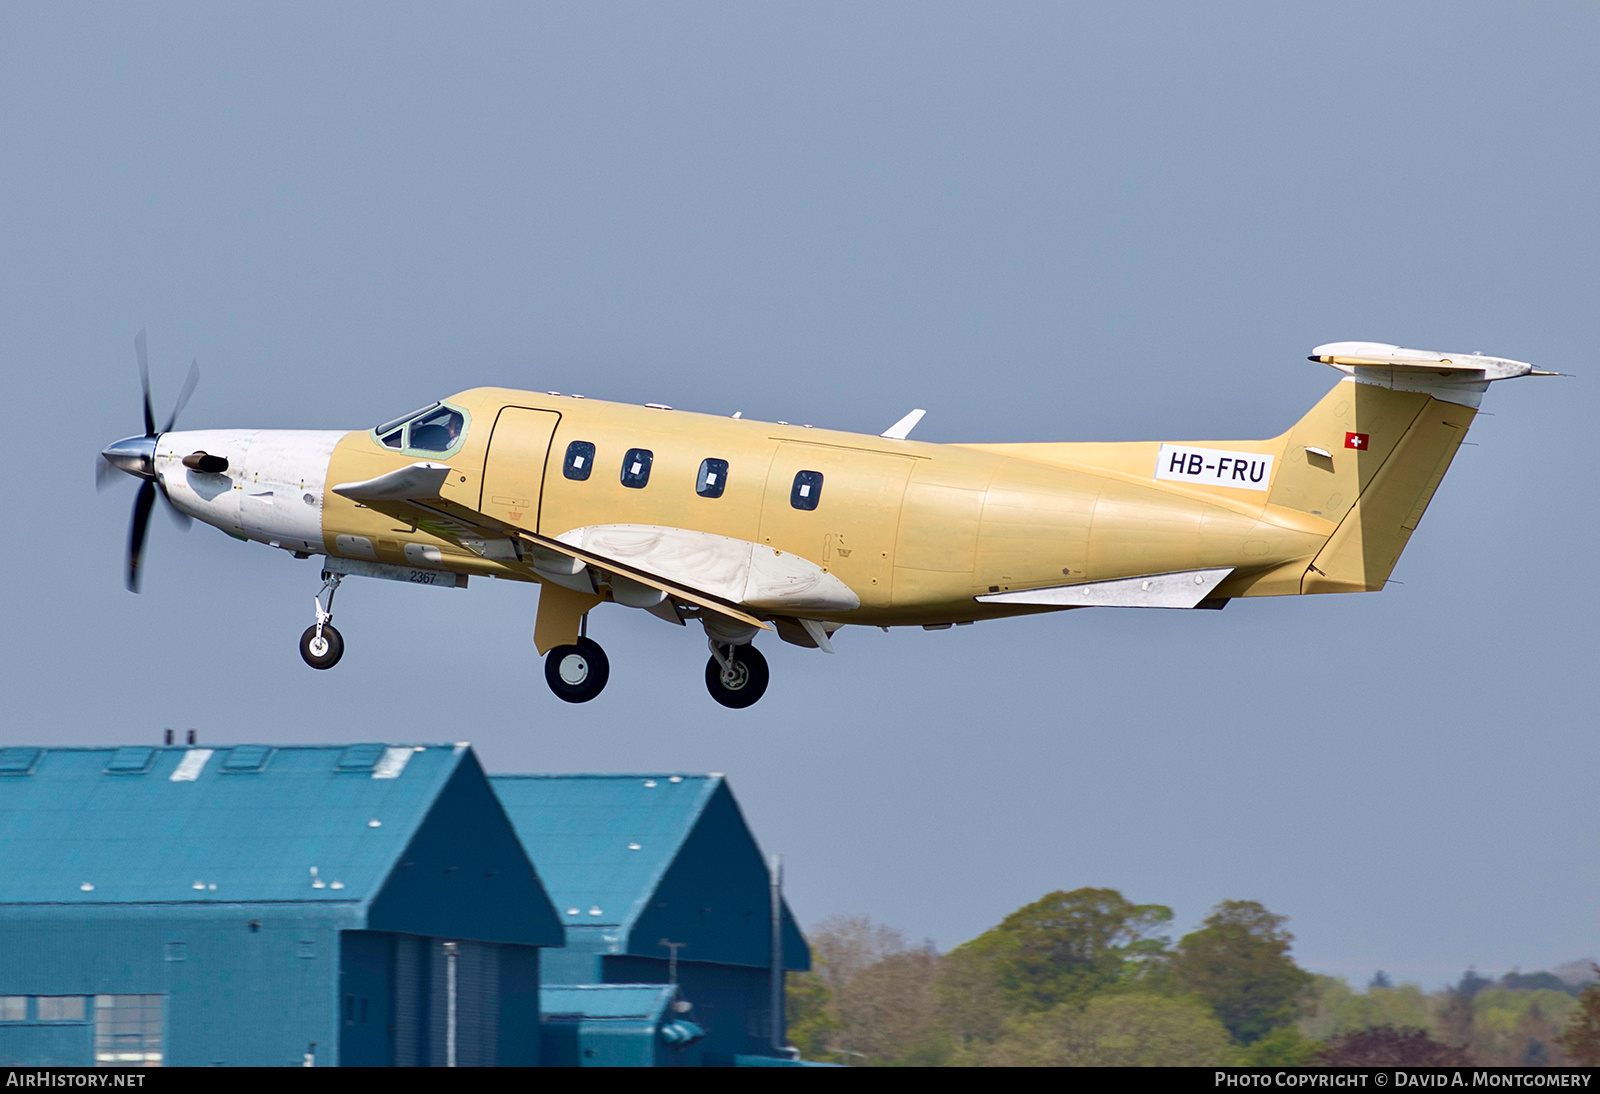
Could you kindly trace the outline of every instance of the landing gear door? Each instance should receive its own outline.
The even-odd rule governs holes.
[[[500,521],[532,531],[537,529],[544,473],[552,437],[560,418],[558,412],[506,406],[498,413],[487,453],[479,511]]]

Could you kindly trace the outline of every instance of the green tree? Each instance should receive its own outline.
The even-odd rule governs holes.
[[[959,1047],[993,1042],[1003,1034],[1010,1007],[997,977],[990,947],[979,938],[955,949],[944,957],[936,985],[938,1005],[944,1027],[953,1043]]]
[[[1215,907],[1202,929],[1182,937],[1170,965],[1178,984],[1210,1005],[1233,1037],[1241,1044],[1251,1044],[1275,1029],[1291,1024],[1301,1013],[1313,984],[1313,976],[1298,967],[1288,955],[1293,936],[1283,928],[1286,917],[1272,913],[1255,901],[1224,901]]]
[[[1004,998],[1013,1008],[1024,1011],[1044,1010],[1064,1002],[1082,1002],[1096,992],[1139,974],[1146,962],[1166,952],[1166,940],[1153,933],[1172,919],[1172,911],[1163,905],[1134,905],[1113,889],[1082,888],[1069,892],[1055,891],[1007,916],[1000,925],[964,946],[985,957],[992,967]]]
[[[1283,1067],[1315,1066],[1326,1046],[1322,1042],[1309,1038],[1291,1025],[1274,1030],[1251,1044],[1236,1047],[1228,1062],[1234,1066]]]
[[[1231,1048],[1228,1035],[1213,1013],[1194,1000],[1135,993],[1116,993],[1097,996],[1083,1004],[1063,1003],[1049,1010],[1019,1016],[980,1060],[987,1066],[1200,1066],[1226,1063]]]
[[[1474,1064],[1489,1066],[1542,1066],[1552,1063],[1566,1018],[1578,1005],[1565,991],[1543,990],[1509,990],[1499,987],[1479,991],[1473,999],[1473,1024],[1471,1040],[1466,1046]]]
[[[1577,1005],[1569,1016],[1565,1030],[1559,1039],[1560,1046],[1569,1062],[1573,1064],[1588,1066],[1600,1066],[1600,982],[1586,987],[1578,996]],[[1595,966],[1597,973],[1600,973],[1600,966]]]
[[[1297,1025],[1300,1032],[1315,1041],[1326,1042],[1338,1035],[1377,1026],[1421,1028],[1438,1038],[1436,1000],[1425,994],[1418,985],[1407,983],[1387,988],[1369,987],[1365,993],[1357,993],[1342,978],[1314,975],[1310,1001]]]
[[[1435,1025],[1443,1042],[1465,1049],[1471,1043],[1476,1033],[1476,1010],[1473,997],[1475,990],[1462,990],[1462,986],[1444,989],[1437,997]],[[1462,984],[1471,987],[1468,977],[1464,975]]]
[[[840,1024],[832,1006],[832,994],[822,976],[814,971],[790,974],[786,977],[785,996],[786,1026],[789,1042],[800,1050],[803,1059],[828,1062],[844,1062],[837,1057],[833,1046]]]

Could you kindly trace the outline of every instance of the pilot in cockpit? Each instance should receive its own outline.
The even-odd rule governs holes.
[[[409,447],[414,450],[446,452],[457,444],[464,426],[463,414],[442,406],[427,415],[411,423],[409,431]]]

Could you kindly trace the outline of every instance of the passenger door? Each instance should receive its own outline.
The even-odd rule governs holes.
[[[560,417],[558,412],[517,407],[505,407],[497,415],[486,458],[479,510],[490,517],[530,530],[537,530],[545,468],[551,441]]]

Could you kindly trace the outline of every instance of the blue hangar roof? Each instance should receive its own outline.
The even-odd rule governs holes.
[[[666,959],[662,938],[685,943],[680,959],[766,967],[770,951],[770,895],[766,862],[724,778],[719,775],[494,775],[490,780],[568,929],[568,946],[593,946],[609,953]],[[783,909],[784,967],[797,970],[810,968],[809,951],[786,904]]]
[[[554,910],[471,750],[464,745],[358,745],[0,749],[0,906],[261,903],[342,906],[370,929],[539,945],[562,945],[563,931]]]
[[[547,1017],[578,1016],[589,1018],[639,1018],[653,1020],[661,1020],[678,989],[673,985],[594,984],[550,986],[541,988],[541,1014]]]

